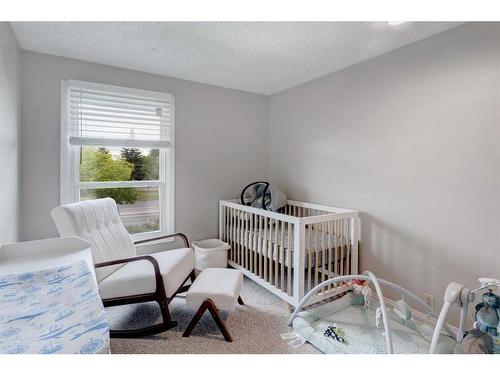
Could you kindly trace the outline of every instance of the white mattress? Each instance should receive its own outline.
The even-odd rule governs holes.
[[[86,261],[81,260],[70,264],[35,271],[12,274],[0,275],[0,354],[17,354],[21,353],[40,354],[65,353],[78,354],[109,353],[109,328],[94,276]]]
[[[366,308],[360,304],[359,296],[349,293],[337,300],[318,307],[300,313],[293,322],[294,331],[323,352],[331,354],[337,353],[358,354],[378,354],[387,353],[387,348],[383,328],[377,328],[375,324],[375,311],[371,308]],[[393,320],[389,320],[394,353],[399,354],[423,354],[429,352],[430,342],[416,331]],[[325,330],[334,323],[346,333],[347,345],[324,335]],[[446,335],[441,335],[437,353],[452,353],[457,341]]]
[[[332,249],[334,248],[335,240],[335,236],[331,234],[316,235],[312,232],[310,242],[309,239],[309,231],[305,231],[305,254],[306,264],[307,264],[309,255],[311,258],[311,263],[314,268],[316,265],[316,257],[317,259],[318,267],[326,266],[328,263],[328,246]],[[272,251],[273,251],[272,258],[280,263],[284,260],[285,265],[290,264],[293,268],[294,262],[294,242],[293,233],[290,239],[290,247],[288,241],[288,230],[285,230],[283,234],[283,246],[285,250],[283,256],[276,251],[274,246],[275,242],[275,238],[274,233],[270,239],[273,244]],[[245,235],[249,235],[250,240],[255,240],[258,231],[252,230],[253,231],[247,230]],[[346,257],[346,249],[343,254],[337,253],[338,259],[339,261],[342,255]],[[243,245],[242,239],[238,238],[237,242]],[[325,261],[322,263],[323,253],[323,249],[325,254]],[[331,258],[332,256],[331,262],[334,263],[334,257],[332,252]],[[281,239],[278,239],[278,244],[281,244]],[[268,227],[267,235],[269,235],[269,229]],[[291,259],[289,259],[290,253],[291,255]]]

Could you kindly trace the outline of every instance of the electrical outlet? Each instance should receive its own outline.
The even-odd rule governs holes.
[[[433,309],[435,309],[435,297],[433,295],[429,294],[424,294],[424,301],[427,305]]]

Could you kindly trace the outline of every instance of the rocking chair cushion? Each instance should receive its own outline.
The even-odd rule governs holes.
[[[121,221],[116,203],[112,198],[104,198],[93,200],[83,201],[64,205],[53,209],[51,213],[59,233],[62,236],[76,236],[88,241],[91,245],[92,258],[94,263],[99,263],[112,260],[133,257],[137,255],[135,247],[131,237]],[[98,282],[110,275],[114,271],[118,269],[123,265],[114,265],[116,266],[101,268],[96,270],[96,274]]]
[[[153,266],[148,260],[142,260],[128,263],[111,274],[99,282],[100,295],[102,299],[114,298],[148,293],[152,293],[156,290],[156,285]],[[189,248],[177,249],[150,254],[158,261],[164,284],[167,298],[172,297],[192,271],[194,267],[194,257],[193,250]]]

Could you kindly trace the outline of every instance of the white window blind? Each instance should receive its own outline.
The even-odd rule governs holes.
[[[68,121],[69,143],[73,145],[138,147],[167,148],[170,143],[172,116],[172,98],[170,94],[142,92],[136,90],[129,92],[114,92],[110,90],[103,90],[76,84],[70,84],[68,96]]]

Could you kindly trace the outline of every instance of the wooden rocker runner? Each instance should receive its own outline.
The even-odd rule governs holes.
[[[244,303],[240,296],[240,292],[243,279],[243,275],[240,271],[232,269],[210,268],[202,271],[195,280],[186,295],[186,304],[193,309],[198,309],[191,321],[182,335],[188,338],[207,309],[227,342],[232,342],[233,340],[219,312],[221,310],[230,312],[235,309],[237,302],[242,306]]]

